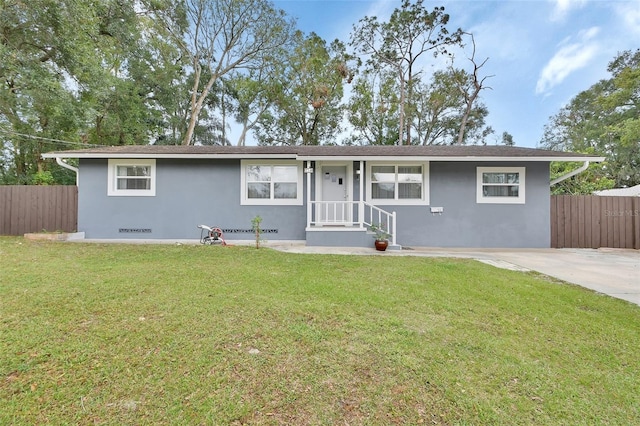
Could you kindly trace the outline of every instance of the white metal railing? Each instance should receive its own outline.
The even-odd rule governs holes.
[[[365,202],[363,204],[365,212],[363,223],[368,227],[375,225],[382,227],[386,232],[390,234],[391,242],[392,245],[396,245],[396,212],[388,212],[373,205]],[[366,220],[368,217],[369,221]]]
[[[388,212],[372,204],[361,201],[310,201],[310,207],[307,222],[307,227],[336,226],[350,226],[362,228],[369,228],[373,225],[382,227],[386,232],[390,234],[390,240],[392,245],[396,244],[396,212]]]
[[[312,225],[338,225],[351,226],[358,225],[359,221],[352,219],[357,216],[357,203],[346,201],[311,201],[313,206],[312,211],[313,216],[311,222]]]

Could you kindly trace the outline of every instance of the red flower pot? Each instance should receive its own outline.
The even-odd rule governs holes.
[[[384,251],[387,249],[388,245],[388,241],[384,240],[375,240],[375,246],[376,250],[380,251]]]

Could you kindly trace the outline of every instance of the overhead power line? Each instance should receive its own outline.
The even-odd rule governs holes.
[[[13,131],[0,128],[0,133],[9,134],[7,135],[17,136],[29,139],[33,139],[38,140],[66,145],[74,146],[91,147],[99,147],[102,145],[84,143],[80,142],[76,142],[44,137],[32,135],[25,134]]]

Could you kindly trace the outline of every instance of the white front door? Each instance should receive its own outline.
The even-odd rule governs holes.
[[[348,175],[348,167],[345,165],[321,165],[321,172],[320,180],[321,192],[321,203],[317,204],[316,219],[323,224],[344,224],[351,221],[352,206],[348,203],[350,195]]]

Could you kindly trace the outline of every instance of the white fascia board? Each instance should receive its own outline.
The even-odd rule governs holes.
[[[604,157],[509,157],[463,156],[382,156],[296,156],[296,159],[304,161],[360,161],[383,162],[396,162],[400,161],[409,162],[458,162],[462,161],[467,162],[548,162],[554,161],[565,162],[582,162],[586,161],[595,162],[599,162],[606,161]]]
[[[153,158],[158,159],[292,159],[302,161],[360,161],[383,162],[489,162],[549,162],[553,161],[564,162],[600,162],[605,161],[605,157],[584,157],[580,156],[564,157],[507,157],[493,156],[489,157],[483,156],[308,156],[291,154],[164,154],[116,153],[80,153],[70,154],[61,152],[59,153],[48,153],[42,154],[42,158],[50,158],[107,159],[111,158],[118,159],[132,159],[136,158],[147,159]]]
[[[606,159],[606,157],[573,157],[557,158],[553,157],[548,160],[549,161],[564,162],[586,162],[584,161],[593,162],[604,162]]]
[[[73,155],[62,153],[51,153],[49,154],[42,154],[42,158],[62,158],[95,159],[292,159],[296,160],[296,156],[292,154],[275,154],[271,155],[249,154],[161,154],[119,153],[77,153]]]

